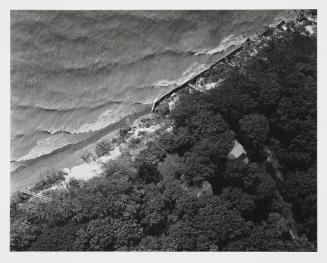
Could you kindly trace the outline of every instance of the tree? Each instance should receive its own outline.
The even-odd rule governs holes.
[[[198,233],[194,227],[193,227],[192,223],[193,222],[180,220],[169,228],[168,231],[169,240],[171,244],[170,245],[174,251],[195,251],[197,242]]]
[[[76,250],[85,251],[89,250],[94,251],[109,250],[113,250],[114,245],[115,241],[115,237],[114,232],[110,218],[103,219],[96,219],[89,222],[84,228],[80,229],[77,233],[77,237],[74,243],[74,249]]]
[[[249,193],[254,193],[258,183],[258,174],[257,165],[255,164],[246,164],[243,160],[239,159],[230,159],[226,164],[225,170],[224,173],[225,184],[231,186],[241,188],[245,191]]]
[[[234,209],[240,212],[244,218],[247,218],[252,215],[253,212],[255,208],[255,202],[252,196],[244,192],[242,189],[238,188],[230,187],[226,187],[228,188],[224,188],[220,196],[220,198],[221,198],[225,201],[228,208]]]
[[[28,250],[32,251],[70,251],[74,250],[73,246],[76,236],[76,234],[81,227],[73,221],[61,226],[56,226],[52,228],[47,228],[44,230],[42,232]]]
[[[143,199],[142,198],[143,203],[140,210],[141,216],[141,224],[146,234],[160,234],[162,229],[166,226],[166,218],[168,213],[166,211],[166,206],[163,198],[161,193],[158,188],[151,184],[148,184],[145,188]]]
[[[228,124],[223,118],[220,114],[215,114],[214,112],[204,108],[199,108],[199,110],[194,113],[187,121],[186,119],[186,125],[192,134],[194,136],[198,139],[207,136],[217,135],[224,132],[229,130],[229,126]]]
[[[213,89],[208,91],[207,96],[207,101],[206,103],[210,105],[214,112],[219,112],[229,124],[233,129],[237,127],[238,122],[244,115],[252,113],[257,105],[257,104],[252,94],[250,94],[250,84],[249,80],[245,78],[243,74],[233,71],[227,77],[224,81],[219,89]]]
[[[148,144],[147,148],[143,149],[136,158],[135,162],[137,167],[138,167],[138,173],[139,179],[145,182],[145,183],[158,182],[161,180],[161,175],[158,170],[157,167],[158,163],[166,157],[166,154],[163,148],[160,147],[157,143],[153,142],[149,144]]]
[[[19,218],[14,221],[11,222],[10,227],[10,250],[13,251],[22,251],[26,250],[37,237],[38,236],[38,232],[36,228],[27,220],[23,218]]]
[[[176,104],[170,115],[173,121],[176,128],[183,127],[187,126],[190,122],[190,119],[198,112],[202,109],[207,107],[206,103],[201,103],[201,100],[205,102],[206,98],[206,95],[198,91],[194,91],[190,93],[185,93],[181,95]],[[196,101],[199,103],[194,103]]]
[[[247,147],[248,152],[252,153],[252,155],[258,155],[262,158],[264,146],[268,138],[269,134],[269,125],[268,121],[264,115],[260,114],[252,114],[244,116],[239,122],[242,136],[242,141],[244,141]]]
[[[161,238],[156,236],[155,236],[148,235],[143,238],[142,239],[138,245],[137,248],[138,251],[162,251],[163,249],[163,247],[161,243]]]
[[[228,124],[224,119],[221,114],[216,114],[213,112],[208,112],[209,114],[208,113],[209,116],[202,115],[196,116],[196,118],[200,118],[202,119],[201,128],[201,133],[202,137],[212,136],[221,134],[230,130],[230,128]]]
[[[193,225],[199,234],[202,234],[208,238],[212,242],[220,248],[224,247],[230,242],[235,239],[240,238],[247,233],[248,229],[246,223],[242,218],[239,212],[233,209],[229,209],[223,201],[219,197],[213,196],[203,200],[203,206],[199,208],[199,209],[193,220]]]
[[[305,171],[299,171],[288,174],[285,181],[281,186],[281,192],[285,199],[287,201],[291,203],[293,208],[295,220],[304,225],[300,228],[301,232],[307,235],[310,240],[315,240],[317,233],[317,201],[316,192],[317,194],[316,168],[312,168]]]
[[[178,151],[180,147],[180,146],[177,145],[177,140],[175,140],[176,136],[176,135],[170,132],[163,132],[159,138],[158,140],[158,144],[168,153],[173,153]],[[182,153],[180,154],[183,154],[183,151],[181,151]],[[189,148],[187,147],[186,147],[187,149]]]
[[[161,191],[163,199],[166,205],[169,209],[174,209],[176,204],[176,200],[182,196],[184,195],[185,190],[182,186],[179,180],[178,180],[174,178],[168,178],[158,183],[157,188]]]
[[[232,132],[228,131],[221,134],[214,136],[206,136],[198,142],[195,146],[193,151],[200,155],[206,156],[212,160],[213,162],[219,166],[223,166],[224,163],[227,159],[228,155],[230,152],[233,146],[234,142],[234,135]]]
[[[192,185],[199,186],[202,182],[203,180],[207,180],[213,177],[214,176],[216,167],[208,157],[204,155],[200,155],[195,152],[191,152],[186,154],[185,166],[183,172],[182,171],[183,177],[184,179],[185,177],[186,182]]]
[[[74,249],[82,251],[90,250],[95,251],[100,251],[104,250],[109,251],[122,249],[127,250],[134,248],[142,237],[142,229],[136,222],[132,221],[125,221],[117,219],[106,218],[104,219],[97,219],[93,220],[89,223],[82,229],[77,232],[77,237],[74,243]]]
[[[103,164],[101,168],[102,168],[102,173],[105,177],[113,179],[116,178],[124,180],[135,179],[137,174],[137,170],[133,167],[133,163],[130,157],[128,156],[121,156],[121,157],[115,160],[110,160]]]
[[[137,245],[143,236],[143,230],[142,228],[136,221],[132,220],[126,221],[118,219],[119,220],[114,220],[112,227],[113,229],[113,233],[115,237],[115,242],[114,249],[116,250],[120,250],[124,251],[129,250],[134,250]]]
[[[184,127],[177,128],[176,134],[174,134],[172,140],[171,140],[169,145],[171,150],[171,152],[175,153],[175,152],[179,154],[181,156],[190,149],[191,149],[197,140],[196,135],[191,132],[188,126]]]
[[[260,112],[264,113],[269,116],[272,112],[273,113],[280,98],[282,93],[281,92],[282,88],[278,82],[274,79],[273,80],[269,79],[269,81],[264,83],[263,85],[260,85],[262,83],[258,83],[260,86],[260,89],[258,99],[258,105]]]
[[[307,119],[301,122],[301,126],[298,126],[298,132],[285,142],[285,140],[280,141],[274,140],[272,142],[273,149],[277,156],[279,161],[282,165],[282,168],[285,172],[290,171],[294,171],[298,169],[302,170],[306,170],[316,162],[317,155],[316,150],[317,136],[316,125],[316,121],[312,119]]]
[[[60,199],[58,200],[48,193],[46,194],[53,200],[45,200],[38,198],[34,197],[22,206],[19,209],[19,214],[27,219],[31,223],[34,225],[38,225],[44,223],[50,226],[53,226],[63,224],[72,217],[72,211],[64,205],[60,204]]]
[[[185,193],[176,200],[176,212],[179,217],[180,218],[184,218],[185,216],[192,219],[197,212],[199,205],[197,197],[193,191],[186,191]]]
[[[265,202],[268,198],[271,201],[275,193],[276,187],[276,183],[271,177],[269,174],[265,174],[261,173],[258,177],[259,178],[259,182],[256,188],[256,198],[260,200],[265,200]]]

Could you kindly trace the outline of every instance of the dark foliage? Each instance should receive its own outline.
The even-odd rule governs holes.
[[[317,237],[317,224],[316,220],[317,216],[317,183],[316,176],[317,172],[315,168],[311,168],[305,171],[300,171],[293,173],[288,174],[285,183],[281,187],[281,191],[286,200],[292,203],[295,213],[296,219],[300,224],[300,231],[308,236],[311,240],[315,240]]]
[[[138,178],[145,183],[158,182],[160,181],[161,177],[161,176],[157,168],[158,163],[165,158],[166,154],[166,153],[163,148],[156,143],[154,142],[150,142],[145,149],[142,150],[136,159],[136,164],[138,168]]]
[[[251,152],[249,152],[251,159],[257,160],[261,161],[264,157],[263,152],[265,144],[269,136],[269,124],[267,119],[264,115],[260,114],[249,114],[251,115],[246,115],[239,121],[241,134],[242,138],[247,149],[251,149]]]
[[[29,249],[29,250],[34,251],[70,251],[74,250],[73,245],[76,235],[77,231],[82,227],[74,222],[66,224],[62,226],[58,226],[51,228],[45,229],[42,232],[33,243]]]

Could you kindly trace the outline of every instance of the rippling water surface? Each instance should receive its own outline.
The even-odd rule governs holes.
[[[11,11],[11,160],[32,159],[64,146],[84,139],[93,131],[103,128],[127,115],[141,110],[158,96],[183,79],[187,79],[205,66],[218,59],[219,55],[216,51],[238,41],[243,33],[250,35],[262,29],[288,13],[287,11],[254,11]]]

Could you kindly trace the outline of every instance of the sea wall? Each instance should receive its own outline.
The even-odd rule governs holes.
[[[255,39],[248,37],[243,40],[239,45],[233,46],[229,49],[222,52],[223,53],[220,58],[198,74],[185,82],[183,84],[168,91],[159,97],[154,101],[151,110],[152,113],[156,109],[161,102],[169,98],[173,94],[178,91],[188,86],[204,74],[209,72],[218,64],[223,61],[228,61],[238,54],[242,51],[246,51],[251,49],[255,46],[261,45],[264,40],[263,37],[268,35],[270,31],[275,30],[284,30],[283,27],[286,23],[286,22],[290,21],[290,18],[279,21],[277,24],[265,28],[262,32],[258,32]],[[300,10],[294,10],[294,16],[292,20],[297,21],[302,21],[308,19],[308,18],[304,11]]]

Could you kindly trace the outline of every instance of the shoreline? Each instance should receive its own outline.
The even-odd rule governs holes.
[[[38,181],[50,170],[61,170],[65,168],[70,168],[83,163],[81,158],[82,154],[88,151],[93,152],[97,142],[104,139],[111,139],[118,133],[120,128],[131,125],[134,121],[149,113],[151,105],[146,105],[145,109],[125,117],[118,122],[109,125],[105,128],[96,132],[96,134],[85,140],[72,145],[69,145],[62,148],[58,149],[51,153],[42,156],[32,160],[26,161],[25,166],[20,166],[14,171],[10,172],[10,193],[14,192],[20,189],[30,187]]]
[[[21,166],[10,173],[10,191],[12,192],[24,188],[29,187],[34,184],[44,176],[46,172],[52,169],[61,170],[65,168],[70,168],[83,163],[81,156],[86,150],[95,151],[92,148],[97,142],[106,137],[112,138],[119,128],[126,126],[146,114],[154,112],[161,103],[170,99],[171,95],[187,87],[192,83],[211,71],[214,68],[220,65],[220,63],[228,63],[233,57],[242,53],[242,52],[249,53],[251,48],[256,47],[265,42],[265,38],[262,38],[268,30],[276,30],[281,28],[286,22],[291,20],[295,21],[302,18],[297,14],[293,19],[289,19],[285,18],[278,23],[272,26],[266,27],[263,31],[256,34],[257,39],[253,40],[247,37],[238,45],[234,45],[227,48],[223,53],[226,52],[218,60],[208,65],[208,67],[202,71],[186,81],[182,84],[166,92],[154,101],[153,104],[147,104],[145,108],[141,111],[125,117],[118,122],[111,124],[105,128],[97,131],[87,139],[75,144],[70,144],[54,151],[31,160],[23,161]]]
[[[227,52],[219,59],[215,62],[210,65],[205,69],[198,74],[194,76],[190,79],[186,81],[182,84],[174,88],[162,95],[157,99],[153,102],[152,106],[151,111],[152,112],[158,107],[161,102],[170,97],[173,93],[177,92],[181,89],[185,88],[187,86],[202,75],[203,74],[210,71],[212,68],[225,59],[227,59],[231,56],[235,55],[238,51],[243,50],[243,46],[245,42],[247,42],[249,38],[246,38],[245,41],[233,48],[229,47],[233,50],[227,51],[229,50],[224,51]]]
[[[264,39],[262,39],[269,30],[274,30],[281,29],[283,25],[284,25],[289,21],[294,21],[301,20],[305,19],[301,13],[295,12],[294,18],[290,19],[291,18],[285,18],[276,24],[265,28],[263,31],[256,33],[256,39],[251,39],[251,37],[247,37],[238,45],[229,47],[221,53],[227,53],[222,55],[218,60],[208,65],[208,67],[182,84],[168,91],[155,100],[152,105],[151,112],[153,112],[160,104],[160,103],[169,98],[173,94],[178,91],[189,86],[189,85],[198,79],[203,75],[209,72],[220,63],[230,60],[241,52],[248,52],[252,48],[258,46],[264,42]],[[256,41],[260,38],[259,42]]]
[[[120,121],[110,124],[106,127],[100,130],[94,131],[94,134],[84,140],[81,141],[74,144],[68,144],[51,152],[32,159],[21,161],[12,161],[11,166],[18,164],[20,165],[10,172],[10,192],[12,193],[23,188],[27,188],[31,187],[47,174],[45,173],[50,170],[62,170],[66,168],[71,169],[71,168],[82,164],[81,155],[86,151],[94,152],[95,144],[109,136],[107,139],[112,139],[116,134],[120,128],[131,125],[135,121],[148,114],[152,114],[154,109],[153,105],[157,106],[164,100],[169,97],[175,92],[183,88],[209,70],[228,56],[235,54],[238,50],[242,49],[243,43],[237,46],[231,46],[221,53],[227,52],[222,57],[212,64],[209,64],[207,68],[189,79],[182,84],[164,94],[152,104],[146,104],[144,109],[140,111],[127,116],[121,119]]]

